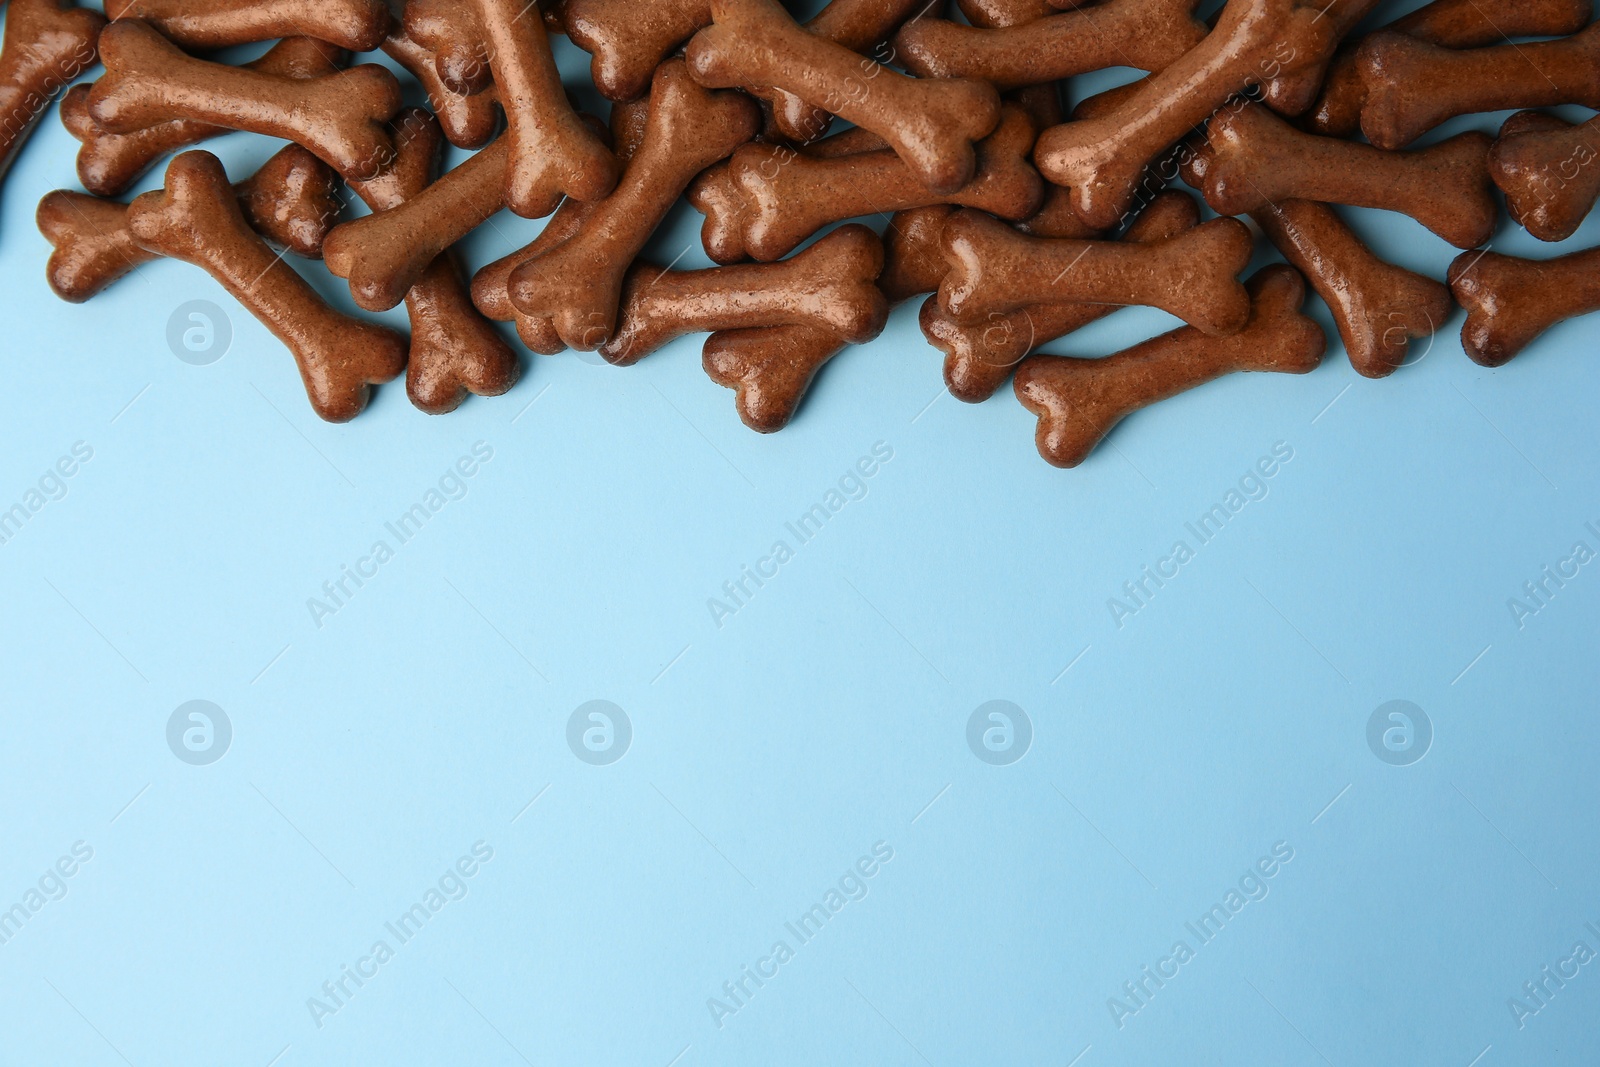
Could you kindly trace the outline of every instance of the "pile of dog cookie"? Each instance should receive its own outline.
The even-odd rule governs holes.
[[[9,0],[0,65],[0,156],[8,160],[49,99],[100,59],[105,74],[64,92],[60,118],[82,145],[76,170],[86,192],[54,191],[38,207],[38,226],[54,246],[48,281],[62,298],[81,302],[143,262],[167,256],[205,269],[291,349],[317,415],[338,422],[360,413],[373,387],[403,374],[415,406],[436,414],[513,386],[521,359],[490,320],[509,323],[532,352],[596,351],[611,364],[632,365],[677,336],[705,332],[704,370],[735,393],[740,418],[763,433],[787,425],[819,367],[882,331],[892,304],[925,295],[920,321],[957,398],[982,402],[1013,377],[1016,396],[1039,420],[1037,446],[1050,463],[1075,467],[1125,415],[1230,371],[1307,372],[1321,362],[1326,338],[1303,310],[1308,284],[1327,304],[1355,369],[1383,378],[1462,304],[1466,353],[1485,366],[1503,365],[1554,322],[1600,308],[1600,249],[1535,263],[1486,251],[1505,199],[1512,219],[1547,242],[1571,237],[1600,195],[1600,119],[1575,126],[1537,109],[1517,112],[1494,137],[1471,131],[1416,150],[1412,143],[1455,115],[1570,104],[1600,108],[1600,31],[1587,0],[1435,0],[1385,28],[1355,38],[1357,25],[1381,20],[1384,0],[1228,0],[1206,21],[1193,0],[834,0],[803,25],[779,0],[413,0],[394,10],[385,0],[105,0],[109,21],[66,0]],[[1330,204],[1399,211],[1463,251],[1444,283],[1378,260]],[[1039,348],[1129,304],[1164,308],[1187,325],[1103,359],[1035,354]],[[233,181],[212,153],[185,150],[167,164],[164,189],[115,200],[164,157],[233,129],[290,142],[257,172]],[[451,247],[503,208],[548,223],[532,244],[466,277]],[[715,268],[677,271],[639,258],[651,236],[682,196],[704,213],[703,245]],[[368,311],[407,305],[412,336],[334,311],[282,253],[324,262]],[[552,32],[591,52],[593,83],[612,104],[608,124],[574,109],[551,57]],[[1063,81],[1116,65],[1148,70],[1149,77],[1063,109]],[[353,54],[377,49],[417,79],[431,107],[405,107],[401,83],[384,64],[348,65]],[[205,58],[218,49],[275,40],[269,51],[240,67]],[[1243,280],[1260,230],[1286,259]],[[437,173],[445,142],[477,152],[446,174]],[[344,185],[369,205],[371,214],[341,222]],[[1221,217],[1207,221],[1181,178]]]

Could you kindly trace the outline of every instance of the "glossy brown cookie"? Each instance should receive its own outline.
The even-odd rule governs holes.
[[[1493,141],[1482,133],[1471,131],[1418,151],[1386,151],[1366,145],[1308,134],[1294,128],[1264,108],[1253,104],[1218,116],[1209,126],[1211,158],[1204,182],[1204,195],[1213,209],[1223,214],[1243,214],[1275,202],[1294,198],[1397,211],[1411,217],[1460,249],[1475,247],[1490,240],[1499,214],[1488,172],[1488,154]]]
[[[712,88],[730,88],[746,85],[771,85],[878,134],[890,144],[924,184],[943,195],[953,192],[970,181],[977,165],[974,145],[997,127],[1001,113],[998,92],[987,83],[961,79],[911,79],[804,29],[774,0],[712,0],[713,25],[695,34],[685,53],[696,80]]]
[[[301,143],[348,179],[375,176],[393,161],[394,147],[386,126],[401,107],[400,87],[390,70],[370,64],[311,79],[296,79],[190,58],[144,23],[135,20],[114,22],[101,36],[101,55],[107,71],[89,93],[89,115],[100,127],[113,132],[127,133],[174,119],[187,119],[225,128],[260,133]]]
[[[1555,116],[1532,111],[1518,113],[1506,121],[1490,153],[1489,168],[1492,179],[1505,195],[1511,217],[1541,241],[1559,242],[1575,234],[1600,196],[1600,118],[1574,126]]]
[[[1544,332],[1564,320],[1600,311],[1600,249],[1590,249],[1544,261],[1521,259],[1490,252],[1463,254],[1450,268],[1449,281],[1457,302],[1469,312],[1462,334],[1462,345],[1472,361],[1487,367],[1500,367],[1515,357]]]
[[[106,0],[106,12],[112,19],[140,19],[154,27],[175,43],[189,50],[219,49],[247,43],[292,37],[310,37],[353,51],[370,51],[380,46],[389,31],[392,16],[385,0],[158,0]]]
[[[65,128],[82,144],[77,157],[77,177],[87,190],[101,197],[117,196],[124,191],[161,159],[180,150],[230,132],[227,128],[191,119],[172,119],[123,133],[110,132],[95,122],[89,112],[90,85],[81,84],[71,87],[62,99],[60,114]],[[347,54],[342,50],[310,38],[299,37],[281,40],[257,60],[243,65],[245,69],[288,78],[307,79],[330,75],[341,69]]]
[[[616,365],[631,365],[678,337],[691,333],[787,326],[807,326],[835,333],[844,343],[863,344],[879,335],[886,322],[890,305],[875,283],[884,268],[884,251],[877,235],[862,225],[850,225],[838,229],[793,258],[779,263],[755,264],[676,272],[640,262],[627,275],[617,333],[598,350],[603,358]]]
[[[962,324],[942,311],[936,298],[931,298],[922,305],[919,322],[925,338],[935,348],[945,353],[944,378],[951,394],[964,402],[979,403],[993,395],[1030,351],[1084,327],[1119,310],[1117,304],[1051,303],[1028,305],[1007,313],[995,312],[976,324]],[[1194,228],[1200,221],[1199,207],[1193,196],[1170,190],[1159,194],[1132,224],[1122,239],[1142,243],[1169,239]]]
[[[385,327],[352,319],[331,309],[247,224],[219,161],[207,152],[191,151],[177,157],[167,169],[166,189],[141,195],[128,209],[128,225],[142,247],[202,267],[271,330],[293,352],[314,411],[327,422],[349,421],[367,405],[371,385],[394,380],[406,367],[406,340]]]
[[[1332,26],[1319,18],[1317,9],[1299,6],[1296,0],[1230,0],[1213,32],[1182,58],[1146,80],[1107,114],[1055,127],[1042,133],[1034,158],[1043,176],[1073,190],[1073,207],[1086,223],[1100,229],[1110,229],[1134,205],[1137,187],[1146,165],[1179,141],[1242,88],[1311,64],[1332,50]]]
[[[1255,243],[1248,229],[1235,218],[1217,219],[1171,238],[1146,244],[1085,240],[1031,238],[979,212],[963,210],[945,225],[944,238],[949,270],[939,292],[940,309],[949,317],[968,326],[984,322],[991,316],[1045,303],[1095,303],[1158,307],[1186,321],[1208,336],[1221,337],[1236,333],[1248,323],[1251,300],[1237,277],[1249,263]]]
[[[140,246],[127,224],[128,205],[73,191],[58,190],[43,197],[36,212],[37,227],[55,249],[47,264],[47,281],[56,295],[69,302],[81,303],[139,266],[160,256]],[[320,257],[322,241],[341,208],[336,176],[327,166],[296,144],[278,151],[254,176],[233,186],[249,226],[273,244],[308,258]]]
[[[1258,272],[1248,283],[1253,300],[1250,321],[1243,331],[1220,341],[1187,326],[1099,360],[1047,355],[1030,357],[1019,367],[1013,385],[1018,398],[1039,420],[1035,439],[1040,454],[1054,466],[1067,468],[1079,466],[1105,436],[1128,415],[1229,373],[1244,371],[1307,373],[1319,366],[1327,342],[1319,326],[1300,312],[1305,294],[1304,282],[1291,266],[1271,265]]]
[[[98,13],[73,6],[69,0],[11,0],[5,16],[3,42],[0,46],[0,113],[5,117],[0,126],[0,180],[7,173],[20,148],[52,99],[72,80],[95,63],[97,42],[106,20]]]
[[[528,316],[548,319],[568,348],[597,350],[615,331],[624,275],[646,242],[694,176],[754,136],[760,121],[759,110],[750,98],[738,93],[709,91],[696,84],[682,60],[672,60],[659,67],[652,84],[646,132],[616,191],[584,219],[578,231],[555,249],[514,269],[508,285],[512,303]]]

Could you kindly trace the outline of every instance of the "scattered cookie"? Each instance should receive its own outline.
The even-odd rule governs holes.
[[[1032,356],[1018,368],[1014,383],[1015,394],[1025,407],[1039,418],[1036,441],[1040,454],[1055,467],[1077,467],[1117,424],[1134,412],[1227,374],[1245,370],[1305,374],[1319,366],[1327,342],[1319,326],[1300,312],[1305,294],[1304,282],[1292,267],[1273,265],[1258,272],[1248,284],[1253,300],[1250,322],[1243,331],[1218,341],[1188,326],[1099,360],[1060,356]]]
[[[1500,367],[1518,355],[1542,333],[1564,320],[1600,311],[1600,249],[1591,249],[1544,261],[1522,259],[1491,252],[1463,254],[1453,263],[1448,277],[1454,297],[1469,314],[1462,332],[1462,345],[1472,361],[1487,367]]]
[[[1492,179],[1505,195],[1512,219],[1541,241],[1558,242],[1574,235],[1600,197],[1600,120],[1593,119],[1575,126],[1555,116],[1528,110],[1509,117],[1489,155],[1489,168]]]
[[[294,355],[313,408],[319,417],[331,422],[349,421],[367,405],[371,386],[393,380],[405,369],[407,345],[403,337],[384,327],[350,318],[334,310],[248,226],[219,160],[205,151],[190,151],[179,156],[168,166],[165,189],[140,195],[128,209],[128,225],[141,247],[203,268],[282,341]]]

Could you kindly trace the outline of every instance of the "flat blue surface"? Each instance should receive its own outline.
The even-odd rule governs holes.
[[[748,432],[686,338],[630,370],[537,356],[512,394],[429,419],[392,385],[350,426],[319,423],[282,348],[192,267],[156,262],[80,308],[51,297],[32,211],[46,190],[72,185],[74,144],[50,114],[8,180],[0,229],[9,384],[0,396],[0,507],[19,501],[74,447],[93,452],[0,550],[0,905],[28,913],[0,950],[0,1064],[1078,1064],[1590,1064],[1600,1061],[1600,964],[1581,965],[1519,1026],[1507,1001],[1600,939],[1595,697],[1600,564],[1586,565],[1520,627],[1507,602],[1581,544],[1600,551],[1600,463],[1594,450],[1595,320],[1567,323],[1499,372],[1466,361],[1455,316],[1420,360],[1381,383],[1355,376],[1336,342],[1315,374],[1231,377],[1129,418],[1080,470],[1054,471],[1034,454],[1032,418],[1005,392],[974,408],[943,395],[939,360],[902,307],[881,339],[830,364],[792,427],[770,438]],[[232,348],[209,367],[173,358],[167,320],[190,299],[230,308]],[[1425,759],[1396,767],[1368,748],[1368,719],[1388,700],[1414,701],[1432,725]],[[981,761],[967,743],[973,709],[999,699],[1026,709],[1032,746],[1010,766]],[[1350,213],[1382,255],[1440,277],[1455,252],[1404,218]],[[625,708],[632,735],[623,759],[594,766],[568,746],[568,717],[592,699]],[[224,758],[193,766],[168,747],[168,719],[188,700],[214,701],[232,726]],[[1293,455],[1209,544],[1184,529],[1275,449]],[[1160,313],[1125,311],[1049,350],[1104,355],[1170,326]],[[1183,538],[1195,557],[1119,628],[1107,603]],[[381,540],[394,555],[319,624],[307,604]],[[718,625],[707,603],[781,541],[793,556]],[[468,243],[477,265],[528,239],[540,225],[502,215]],[[786,526],[840,484],[855,496],[804,544]],[[440,487],[448,502],[403,545],[385,526]],[[682,207],[652,249],[664,262],[695,240],[699,217]],[[236,135],[216,147],[241,172],[275,146]],[[1552,255],[1503,222],[1496,250]],[[1600,242],[1595,219],[1563,251]]]

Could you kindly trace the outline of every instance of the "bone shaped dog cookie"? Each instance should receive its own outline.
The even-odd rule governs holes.
[[[717,264],[728,265],[748,258],[745,236],[748,214],[747,198],[733,176],[731,160],[718,163],[702,172],[686,189],[685,198],[707,218],[702,228],[702,243],[709,257]],[[855,126],[848,131],[796,148],[777,146],[768,157],[762,172],[763,176],[775,174],[778,168],[788,165],[800,156],[819,160],[834,159],[889,147],[875,134]]]
[[[618,181],[620,167],[614,155],[568,102],[542,21],[524,16],[528,8],[523,0],[467,0],[490,49],[490,65],[508,124],[506,135],[510,155],[505,174],[505,203],[517,214],[533,218],[549,212],[547,191],[552,185],[565,194],[582,201],[596,201],[609,195]]]
[[[1570,35],[1585,27],[1591,18],[1592,0],[1437,0],[1396,21],[1386,28],[1448,49],[1474,48],[1501,43],[1509,38]],[[1350,137],[1360,129],[1361,112],[1367,96],[1356,47],[1340,49],[1327,72],[1316,105],[1307,118],[1309,130],[1328,136]]]
[[[387,35],[392,16],[384,0],[204,0],[107,0],[106,12],[113,19],[142,19],[182,48],[194,50],[215,49],[260,41],[300,36],[315,38],[355,52],[377,49]]]
[[[1449,283],[1457,301],[1469,314],[1461,336],[1464,349],[1473,361],[1485,367],[1500,367],[1514,358],[1546,330],[1568,319],[1600,311],[1600,247],[1540,262],[1492,253],[1469,253],[1461,255],[1450,268]]]
[[[784,164],[782,146],[754,144],[740,148],[729,163],[732,175],[745,200],[743,245],[756,260],[769,261],[783,257],[827,224],[840,220],[943,203],[978,208],[1013,221],[1029,217],[1042,203],[1044,183],[1028,159],[1037,132],[1027,114],[1013,105],[1005,108],[1001,126],[978,146],[978,167],[971,182],[952,194],[939,194],[923,184],[903,160],[889,148],[824,160],[799,156]]]
[[[818,15],[804,25],[808,33],[860,54],[874,53],[889,40],[896,28],[916,11],[929,5],[929,0],[831,0]],[[780,136],[800,144],[810,143],[825,134],[833,117],[826,109],[816,107],[792,93],[772,87],[746,87],[746,91],[770,103],[773,125]]]
[[[988,80],[1002,91],[1045,83],[1115,66],[1127,66],[1149,71],[1161,70],[1201,42],[1208,30],[1193,14],[1194,0],[1112,0],[1095,8],[1058,14],[1006,28],[983,29],[933,17],[918,18],[899,30],[893,45],[909,71],[923,77],[968,77]]]
[[[1039,418],[1036,441],[1040,454],[1055,467],[1077,467],[1117,424],[1134,412],[1238,370],[1308,373],[1319,365],[1327,342],[1316,323],[1299,312],[1305,296],[1305,283],[1291,267],[1273,264],[1258,272],[1248,283],[1253,300],[1250,324],[1240,332],[1219,342],[1187,326],[1108,357],[1093,359],[1058,356],[1032,356],[1019,367],[1013,385],[1021,404]]]
[[[1055,127],[1042,133],[1034,157],[1043,176],[1073,190],[1074,208],[1085,222],[1099,229],[1110,229],[1129,210],[1144,167],[1221,106],[1231,95],[1249,85],[1308,65],[1332,49],[1332,27],[1312,8],[1298,6],[1297,0],[1229,0],[1216,27],[1198,47],[1150,78],[1108,114]]]
[[[1492,141],[1475,130],[1419,151],[1399,152],[1302,133],[1260,106],[1249,105],[1217,117],[1210,124],[1211,157],[1203,188],[1208,203],[1221,214],[1242,214],[1274,202],[1295,198],[1398,211],[1411,217],[1459,248],[1473,248],[1491,239],[1498,212],[1488,174],[1488,155]]]
[[[1453,116],[1483,112],[1574,103],[1600,109],[1600,26],[1600,22],[1574,35],[1556,41],[1502,45],[1470,50],[1445,49],[1391,30],[1374,34],[1364,41],[1357,55],[1367,96],[1361,113],[1361,129],[1371,143],[1381,148],[1402,148]]]
[[[1330,309],[1352,365],[1364,377],[1383,378],[1403,365],[1413,338],[1432,337],[1453,309],[1450,290],[1440,283],[1377,258],[1330,206],[1309,200],[1287,199],[1253,209],[1251,217],[1291,264],[1301,271]],[[1181,167],[1183,179],[1194,188],[1202,189],[1216,150],[1198,137],[1199,144]]]
[[[1556,243],[1574,235],[1600,197],[1600,118],[1574,126],[1559,118],[1538,112],[1520,112],[1507,120],[1489,155],[1490,176],[1506,196],[1511,218],[1540,240]]]
[[[397,23],[381,46],[383,51],[418,79],[427,95],[430,106],[436,113],[445,136],[456,147],[474,149],[481,147],[494,136],[500,113],[498,97],[491,87],[475,94],[463,94],[452,91],[438,74],[436,54],[409,35],[402,25]]]
[[[592,79],[603,96],[616,101],[633,100],[646,94],[655,70],[672,51],[690,39],[697,31],[711,23],[710,0],[658,0],[644,5],[635,0],[569,0],[567,14],[568,32],[574,42],[593,56],[591,67]]]
[[[91,89],[88,112],[95,122],[109,131],[125,133],[175,118],[190,119],[217,126],[266,134],[301,143],[347,178],[373,177],[391,162],[395,151],[386,125],[401,107],[400,87],[391,71],[370,63],[323,77],[297,80],[190,58],[144,23],[126,20],[109,25],[101,37],[101,53],[107,72]]]
[[[549,319],[568,348],[593,351],[608,340],[615,329],[624,273],[694,176],[752,137],[759,127],[759,108],[744,94],[708,91],[695,83],[683,61],[672,60],[659,67],[652,84],[646,133],[615,192],[585,219],[579,231],[555,249],[516,268],[510,279],[511,301],[527,315]]]
[[[615,365],[632,365],[673,339],[689,333],[782,326],[810,326],[834,332],[845,343],[862,344],[881,333],[889,312],[888,301],[875,284],[884,266],[883,248],[875,232],[854,223],[835,231],[798,255],[781,263],[755,264],[676,272],[639,262],[630,269],[625,282],[618,330],[599,351],[603,358]]]
[[[713,0],[713,25],[697,33],[687,47],[687,59],[696,79],[708,87],[727,88],[743,85],[771,85],[883,136],[924,184],[941,194],[953,193],[971,179],[977,165],[974,143],[992,132],[1000,120],[1000,97],[988,83],[959,79],[911,79],[806,31],[774,0]]]
[[[37,227],[55,249],[47,265],[47,281],[58,297],[69,302],[81,303],[158,254],[140,246],[127,224],[128,205],[76,192],[58,190],[43,197],[36,212]],[[342,205],[337,194],[337,179],[331,170],[300,146],[289,144],[248,179],[233,186],[249,226],[273,243],[305,257],[319,257],[322,240]]]
[[[1003,384],[1015,366],[1035,348],[1069,334],[1119,310],[1115,304],[1055,303],[1029,305],[1007,313],[993,312],[983,322],[965,326],[943,312],[936,297],[924,302],[919,316],[921,331],[932,346],[945,353],[944,376],[950,394],[965,402],[978,403],[988,399]],[[1193,197],[1170,189],[1158,195],[1131,225],[1122,239],[1142,244],[1169,239],[1194,228],[1200,221],[1199,206]]]
[[[516,383],[522,369],[516,355],[472,305],[459,265],[447,248],[423,268],[404,296],[412,329],[407,371],[407,393],[415,407],[432,415],[456,410],[469,394],[498,397]],[[428,187],[433,182],[445,142],[436,118],[424,108],[409,108],[395,120],[395,138],[399,150],[394,165],[373,181],[352,183],[352,189],[375,211],[393,210]]]
[[[983,214],[965,209],[947,223],[943,234],[949,270],[939,292],[940,309],[956,321],[971,325],[985,321],[989,315],[1045,303],[1096,303],[1153,306],[1168,311],[1210,336],[1223,337],[1243,329],[1250,315],[1250,298],[1237,278],[1250,262],[1254,241],[1247,227],[1234,218],[1217,219],[1172,238],[1147,244],[1030,238]]]
[[[387,328],[355,320],[333,310],[248,227],[219,161],[207,152],[191,151],[177,157],[168,168],[165,189],[141,195],[129,208],[128,224],[141,246],[203,268],[270,329],[293,352],[315,412],[326,421],[348,421],[365,408],[372,385],[392,380],[403,371],[406,360],[406,340]]]
[[[63,4],[63,0],[13,0],[6,13],[3,41],[0,51],[0,134],[0,180],[5,174],[50,100],[76,76],[95,62],[96,44],[106,20],[98,13]]]
[[[89,113],[90,84],[74,85],[63,97],[60,108],[62,122],[72,136],[82,143],[76,162],[79,179],[87,190],[101,197],[119,196],[161,158],[176,151],[228,133],[227,128],[189,119],[173,119],[124,133],[115,133],[101,128]],[[296,37],[282,40],[257,60],[243,65],[247,69],[288,78],[307,79],[333,74],[339,70],[347,53],[310,38]]]

